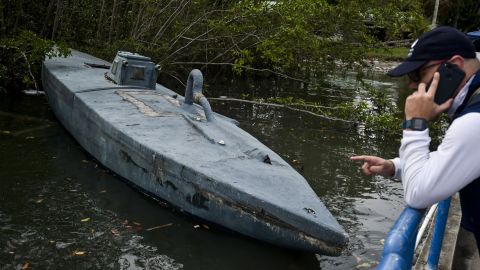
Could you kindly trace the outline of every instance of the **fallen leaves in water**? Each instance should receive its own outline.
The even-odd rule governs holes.
[[[210,229],[208,225],[204,224],[201,224],[201,226],[197,224],[197,225],[192,226],[196,229],[201,228],[199,227],[203,227],[203,228],[208,230],[209,229]]]
[[[118,230],[116,229],[111,229],[111,233],[115,236],[120,236],[120,234]]]
[[[86,222],[90,221],[90,218],[85,218],[80,220],[82,221],[80,222]]]
[[[84,251],[76,251],[72,254],[75,256],[81,256],[85,255],[86,252]]]
[[[352,256],[354,256],[356,260],[357,264],[359,264],[362,260],[362,258],[356,254],[354,253],[352,253]]]
[[[27,262],[28,263],[24,263],[21,269],[24,270],[29,269],[29,263]]]
[[[359,265],[357,265],[357,268],[370,268],[373,266],[369,263],[366,262]]]
[[[144,229],[141,227],[141,223],[133,221],[130,222],[130,221],[126,219],[123,222],[124,227],[130,230],[132,230],[138,232]],[[130,225],[131,224],[133,225]]]

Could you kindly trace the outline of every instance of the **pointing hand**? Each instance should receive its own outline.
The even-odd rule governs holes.
[[[379,157],[373,156],[367,156],[364,155],[360,156],[352,156],[350,160],[357,161],[363,161],[362,170],[364,174],[368,176],[376,174],[381,175],[387,177],[392,177],[395,172],[395,168],[394,164],[391,160],[387,160]]]

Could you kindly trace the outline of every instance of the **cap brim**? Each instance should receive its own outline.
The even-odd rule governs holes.
[[[387,75],[388,75],[392,77],[399,77],[407,74],[419,68],[425,64],[429,60],[424,60],[422,61],[405,61],[400,64],[396,67],[388,71]]]

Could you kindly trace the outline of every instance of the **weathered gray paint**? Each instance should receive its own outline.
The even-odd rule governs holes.
[[[155,89],[157,76],[157,73],[155,65],[150,58],[138,54],[122,51],[118,51],[116,56],[106,76],[119,85],[130,85],[139,86],[151,89]]]
[[[348,241],[346,233],[316,195],[305,179],[275,153],[249,134],[235,125],[235,121],[216,113],[213,121],[207,121],[204,110],[198,104],[189,104],[172,91],[158,84],[154,91],[135,86],[117,85],[104,77],[105,70],[87,66],[83,63],[108,64],[104,61],[74,50],[72,56],[65,58],[55,58],[44,61],[42,77],[49,102],[59,120],[84,148],[104,165],[142,189],[193,215],[243,234],[284,247],[338,256]]]
[[[187,80],[187,84],[185,94],[184,104],[191,105],[196,101],[202,106],[207,121],[214,121],[215,117],[213,112],[207,99],[202,93],[203,81],[203,76],[200,70],[195,69],[190,72]]]

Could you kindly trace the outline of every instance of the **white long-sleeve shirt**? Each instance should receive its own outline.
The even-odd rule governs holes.
[[[398,158],[393,159],[395,166],[395,178],[402,180],[405,200],[408,205],[414,208],[425,208],[454,194],[480,176],[480,113],[469,113],[456,119],[450,126],[437,150],[433,152],[429,152],[430,138],[428,129],[423,131],[404,131]]]

